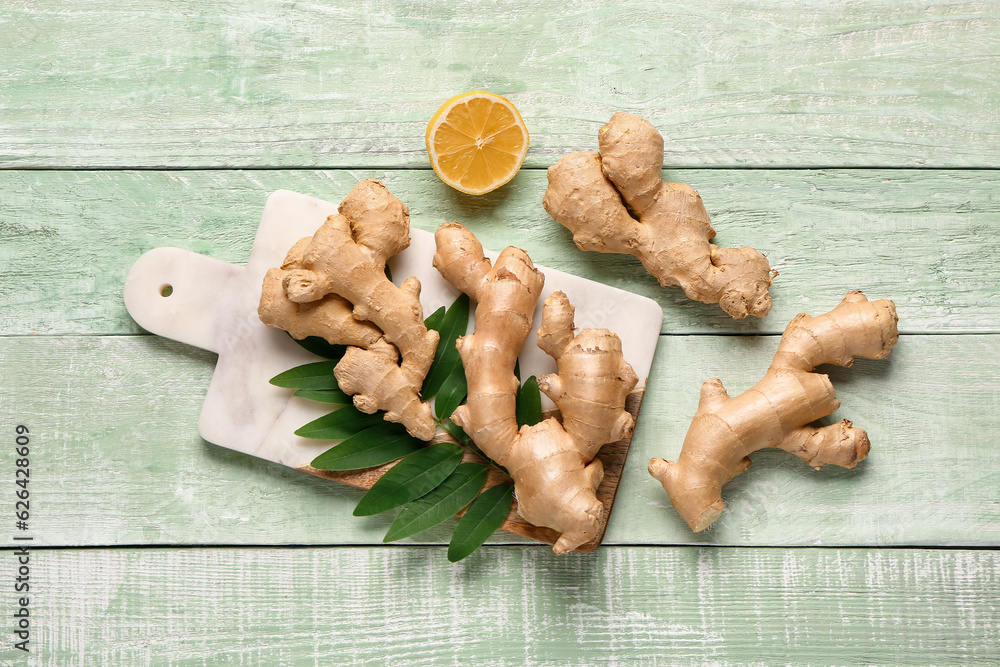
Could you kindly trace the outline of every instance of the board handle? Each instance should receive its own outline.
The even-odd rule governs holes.
[[[132,266],[125,281],[124,298],[126,308],[135,321],[149,332],[218,353],[225,333],[221,329],[224,325],[220,316],[230,311],[226,303],[232,303],[231,292],[244,268],[180,248],[160,247],[143,254]]]

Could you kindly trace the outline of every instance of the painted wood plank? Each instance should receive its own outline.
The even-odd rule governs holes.
[[[161,549],[31,551],[33,653],[26,657],[4,644],[0,658],[21,664],[261,664],[512,665],[585,664],[985,664],[995,661],[1000,640],[1000,552],[818,549],[606,548],[594,554],[561,558],[527,547],[486,548],[458,565],[447,565],[443,548]],[[17,563],[8,553],[0,563],[0,574],[9,581]]]
[[[904,336],[887,362],[858,361],[853,368],[829,370],[843,407],[829,419],[849,418],[870,433],[873,453],[854,473],[837,468],[817,472],[783,451],[755,453],[753,467],[723,489],[728,509],[709,531],[693,535],[673,509],[661,487],[644,470],[651,456],[675,458],[696,406],[700,383],[718,376],[735,395],[760,379],[779,341],[776,337],[662,336],[640,417],[604,544],[848,545],[1000,546],[1000,450],[996,446],[996,426],[1000,421],[1000,362],[996,356],[999,335]],[[33,431],[32,496],[38,503],[31,522],[38,544],[50,546],[153,544],[380,544],[393,514],[362,518],[350,516],[362,492],[208,444],[197,436],[196,422],[214,363],[214,355],[152,336],[100,336],[96,337],[0,337],[0,413],[8,430],[22,421]],[[447,544],[453,522],[410,539],[410,543]],[[13,468],[13,449],[0,447],[0,468]]]
[[[672,0],[666,3],[600,1],[540,5],[529,0],[505,3],[502,13],[489,1],[416,6],[403,0],[323,3],[184,1],[139,0],[125,8],[113,0],[57,4],[27,1],[6,4],[0,13],[0,165],[25,167],[164,166],[427,166],[423,140],[427,120],[443,100],[464,90],[485,88],[510,97],[524,115],[533,139],[528,165],[547,166],[568,150],[593,146],[597,129],[617,110],[646,115],[667,136],[668,164],[679,166],[996,166],[1000,160],[1000,82],[990,74],[1000,66],[1000,8],[988,2],[947,0],[857,3]]]
[[[665,333],[779,333],[797,312],[822,312],[850,289],[862,289],[873,298],[895,299],[903,332],[1000,332],[1000,307],[994,258],[1000,254],[1000,171],[832,170],[669,170],[665,177],[696,186],[713,216],[722,246],[752,245],[764,252],[780,273],[772,290],[775,305],[768,318],[734,321],[716,306],[689,301],[678,288],[662,289],[633,257],[579,252],[567,231],[551,219],[540,206],[547,182],[543,170],[525,170],[507,187],[477,200],[454,192],[427,171],[335,170],[331,171],[184,171],[178,172],[0,171],[0,265],[4,280],[0,296],[0,334],[120,334],[140,331],[124,309],[122,295],[127,268],[144,252],[158,246],[178,246],[238,264],[246,262],[267,195],[282,187],[338,202],[361,177],[379,177],[410,207],[414,226],[431,231],[446,219],[466,223],[490,249],[518,243],[540,264],[656,298],[665,310]],[[616,304],[608,304],[608,324],[613,327]]]

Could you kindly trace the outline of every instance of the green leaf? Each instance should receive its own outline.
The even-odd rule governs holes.
[[[390,269],[388,265],[385,265],[384,272],[385,275],[387,279],[391,282],[392,282],[392,274]]]
[[[316,439],[342,439],[350,437],[384,421],[382,413],[368,414],[363,413],[352,406],[346,406],[306,424],[295,431],[296,435],[307,438]]]
[[[486,490],[474,500],[458,523],[449,545],[448,558],[449,562],[456,562],[468,556],[482,545],[488,537],[496,531],[508,516],[512,503],[514,488],[512,484],[499,484]]]
[[[446,312],[439,326],[440,340],[435,352],[435,358],[425,379],[421,392],[421,396],[425,401],[437,395],[444,383],[452,374],[456,367],[461,368],[461,362],[455,342],[458,338],[466,333],[470,309],[470,301],[468,295],[462,294],[451,306]]]
[[[310,464],[317,469],[335,471],[352,470],[380,465],[399,459],[424,447],[424,442],[410,435],[400,425],[386,422],[382,422],[346,439],[317,457]]]
[[[301,389],[330,390],[339,389],[333,370],[336,365],[337,361],[322,361],[298,366],[274,376],[269,382],[273,385],[284,388]]]
[[[440,332],[441,325],[443,321],[446,311],[446,307],[440,307],[433,313],[424,320],[425,327],[430,330],[432,329]]]
[[[367,516],[377,514],[405,504],[428,493],[442,483],[455,469],[460,463],[465,449],[452,443],[442,442],[424,448],[405,457],[383,475],[360,500],[354,511],[354,516]]]
[[[439,420],[449,418],[458,406],[462,403],[468,392],[464,370],[460,365],[443,383],[435,398],[435,414]]]
[[[519,359],[515,359],[514,375],[520,383],[521,379],[519,364]]]
[[[469,436],[461,427],[456,424],[449,418],[447,419],[443,419],[442,424],[443,428],[457,440],[460,444],[467,444],[469,441]]]
[[[448,519],[475,499],[486,480],[488,470],[483,464],[469,462],[460,464],[450,476],[438,487],[426,495],[407,504],[392,523],[382,542],[389,542],[408,537],[437,525]]]
[[[518,427],[525,425],[534,425],[541,421],[542,417],[540,392],[537,381],[536,376],[530,376],[523,384],[518,391],[516,399],[516,416]]]
[[[318,356],[334,360],[339,360],[345,355],[347,345],[333,345],[329,343],[321,337],[312,336],[301,340],[293,339],[295,342],[308,351]]]
[[[352,398],[339,389],[327,390],[299,389],[293,395],[304,399],[322,403],[333,404],[348,405],[352,403]]]

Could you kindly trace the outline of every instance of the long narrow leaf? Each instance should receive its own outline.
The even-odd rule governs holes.
[[[460,464],[450,476],[438,487],[426,495],[407,504],[392,523],[383,541],[389,542],[408,537],[439,524],[455,514],[475,499],[486,480],[487,468],[481,464],[469,462]]]
[[[337,362],[332,360],[311,363],[295,367],[279,374],[272,378],[269,382],[273,385],[284,388],[319,390],[330,390],[339,389],[333,370]]]
[[[348,438],[384,421],[381,413],[369,414],[363,413],[352,406],[346,406],[306,424],[295,431],[296,435],[307,438],[316,439],[341,439]]]
[[[424,322],[427,329],[432,329],[440,332],[441,324],[442,323],[447,309],[443,306],[437,309],[436,311],[426,318]]]
[[[347,405],[352,403],[352,398],[339,389],[327,390],[299,389],[295,392],[294,396],[313,401],[330,404]]]
[[[516,399],[516,416],[518,427],[525,425],[534,425],[541,421],[542,417],[540,392],[537,381],[536,376],[530,376],[523,384],[518,391]]]
[[[361,499],[354,511],[354,516],[367,516],[377,514],[403,505],[428,493],[444,481],[460,463],[464,452],[463,447],[447,442],[442,442],[424,448],[405,457],[382,476]]]
[[[342,345],[332,345],[322,338],[315,336],[311,336],[301,340],[292,338],[296,343],[308,351],[319,356],[327,359],[338,360],[342,358],[346,351],[346,346]]]
[[[456,408],[462,403],[468,392],[464,370],[460,365],[443,383],[435,399],[435,413],[438,419],[442,420],[450,417]]]
[[[424,443],[406,432],[404,428],[396,424],[382,422],[363,431],[349,438],[315,458],[311,465],[317,469],[337,471],[360,469],[384,464],[406,456],[422,448]]]
[[[421,391],[421,395],[425,401],[436,395],[440,390],[446,379],[451,376],[455,368],[461,366],[460,358],[455,345],[457,338],[465,334],[467,329],[470,309],[470,301],[468,295],[462,294],[451,306],[446,312],[439,326],[440,340],[437,347],[434,360],[426,377]]]
[[[509,514],[513,497],[514,487],[510,484],[499,484],[488,489],[477,497],[460,520],[450,542],[447,556],[450,562],[456,562],[468,556],[482,545],[501,525]]]
[[[453,374],[457,373],[464,373],[463,367],[456,348],[454,355],[448,355],[432,365],[425,381],[424,389],[422,389],[421,395],[424,400],[428,400],[436,396],[442,392],[444,385]]]

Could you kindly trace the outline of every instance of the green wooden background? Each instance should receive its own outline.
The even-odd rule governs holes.
[[[875,1],[522,2],[136,0],[17,0],[0,6],[0,472],[0,610],[0,665],[539,664],[968,664],[1000,661],[1000,161],[1000,5],[991,2]],[[238,264],[246,261],[266,195],[283,187],[337,202],[365,177],[381,178],[411,209],[413,225],[431,231],[445,219],[465,222],[491,249],[517,242],[539,263],[650,296],[664,306],[664,329],[606,543],[596,554],[559,556],[506,534],[456,566],[444,559],[450,525],[392,546],[379,545],[391,517],[350,517],[360,492],[210,445],[197,436],[196,423],[215,355],[143,333],[125,312],[121,294],[127,269],[147,249],[173,244]],[[896,301],[903,335],[890,360],[830,371],[846,417],[870,432],[874,450],[857,471],[813,470],[781,452],[758,453],[751,469],[726,487],[727,512],[709,532],[692,535],[644,467],[651,456],[675,457],[704,380],[717,375],[735,393],[759,380],[791,316],[830,310],[849,288]],[[541,207],[546,167],[570,150],[595,147],[598,128],[622,109],[648,117],[666,137],[666,178],[698,188],[726,245],[754,245],[780,270],[768,319],[739,322],[656,284],[631,257],[581,254]],[[507,187],[477,199],[449,190],[430,172],[422,142],[426,122],[442,100],[471,88],[508,95],[524,116],[533,140],[524,169]],[[13,650],[14,425],[31,427],[31,654]]]

